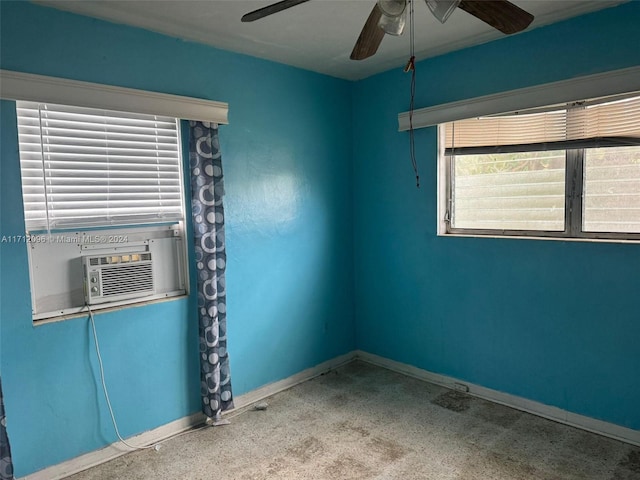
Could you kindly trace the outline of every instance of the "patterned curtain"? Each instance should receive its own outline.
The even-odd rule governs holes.
[[[1,382],[0,380],[0,480],[11,480],[14,478],[10,447],[6,429],[5,414],[4,405]]]
[[[192,216],[195,240],[195,256],[198,279],[197,286],[200,344],[202,410],[211,420],[220,421],[221,412],[233,407],[226,333],[226,298],[225,275],[226,262],[223,199],[224,191],[222,166],[217,125],[206,122],[198,122],[190,121],[190,160],[192,207]]]

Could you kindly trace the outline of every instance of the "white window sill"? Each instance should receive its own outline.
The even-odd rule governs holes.
[[[91,311],[95,314],[100,313],[106,313],[130,308],[141,307],[162,302],[179,300],[188,298],[188,294],[183,291],[160,294],[147,297],[143,300],[114,302],[109,304],[95,305],[91,307]],[[67,309],[60,312],[51,312],[39,314],[33,316],[33,325],[36,327],[48,324],[78,318],[85,317],[89,314],[87,306]]]

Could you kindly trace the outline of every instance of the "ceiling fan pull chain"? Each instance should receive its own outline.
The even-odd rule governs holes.
[[[405,74],[406,73],[415,69],[415,57],[413,56],[411,56],[409,60],[407,62],[403,70]]]
[[[405,73],[411,72],[410,98],[409,119],[410,126],[409,130],[410,156],[412,165],[416,178],[416,187],[420,189],[420,182],[417,162],[415,154],[415,142],[413,124],[413,118],[415,94],[416,73],[415,64],[415,41],[414,18],[414,0],[409,0],[409,23],[410,57],[404,69]]]

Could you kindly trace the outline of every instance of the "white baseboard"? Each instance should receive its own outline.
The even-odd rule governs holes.
[[[318,365],[307,369],[282,380],[269,384],[234,398],[234,409],[224,412],[223,416],[232,416],[236,411],[270,396],[285,390],[316,377],[322,374],[337,368],[352,361],[356,358],[356,352],[354,351],[341,355]]]
[[[351,352],[332,359],[293,375],[285,379],[269,384],[247,393],[234,398],[235,409],[224,412],[223,417],[232,417],[235,412],[242,408],[313,378],[354,360],[356,356],[355,352]],[[132,451],[120,442],[116,442],[103,448],[88,453],[23,477],[17,480],[59,480],[92,467],[106,462]],[[196,413],[143,433],[126,439],[128,443],[135,445],[150,445],[169,438],[205,423],[206,417],[201,413]]]
[[[234,398],[235,408],[223,413],[224,417],[231,418],[242,409],[258,401],[302,383],[357,359],[412,377],[449,388],[453,388],[455,383],[461,383],[467,386],[471,395],[575,427],[635,445],[640,446],[640,431],[598,420],[520,397],[473,384],[451,377],[434,373],[406,364],[358,350],[339,356],[286,378]],[[19,480],[58,480],[116,458],[132,450],[117,442],[104,448],[91,452],[20,478]],[[133,445],[149,445],[166,439],[205,423],[206,417],[201,413],[196,413],[127,439]]]
[[[410,365],[358,350],[355,355],[357,359],[412,377],[449,388],[454,388],[454,384],[465,384],[469,389],[468,394],[558,422],[628,443],[633,445],[640,446],[640,430],[635,430],[574,413],[565,410],[485,387],[447,376],[430,372]]]
[[[133,451],[120,442],[116,442],[103,448],[88,453],[23,477],[17,480],[58,480],[103,463]],[[154,429],[142,433],[126,439],[131,445],[148,445],[156,443],[188,430],[196,426],[204,424],[206,418],[201,412],[174,421]]]

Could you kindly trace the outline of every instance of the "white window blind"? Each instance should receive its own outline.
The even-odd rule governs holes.
[[[27,232],[37,230],[166,222],[179,220],[183,218],[180,150],[177,119],[169,117],[19,101],[17,107],[19,142],[24,208]]]
[[[537,143],[561,141],[566,140],[566,109],[561,111],[503,116],[474,118],[445,124],[445,145],[447,149],[458,148],[531,144]]]
[[[492,148],[496,151],[506,151],[505,146],[514,146],[513,151],[523,150],[522,146],[536,144],[538,149],[549,150],[572,146],[569,142],[590,141],[627,143],[640,141],[640,95],[629,98],[611,100],[603,99],[579,103],[566,108],[542,112],[523,112],[516,114],[500,116],[472,118],[445,124],[445,146],[447,150],[456,149],[459,153],[470,152],[472,147],[485,147]],[[588,146],[580,142],[579,146]]]

